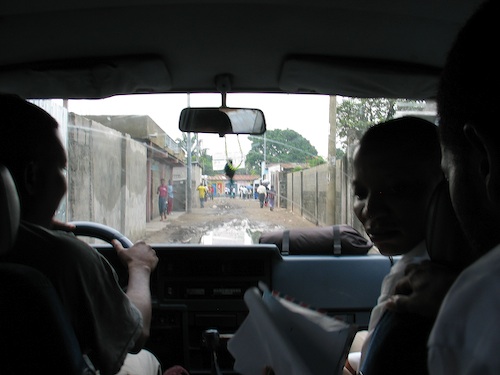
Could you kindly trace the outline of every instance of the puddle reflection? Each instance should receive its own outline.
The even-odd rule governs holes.
[[[231,221],[211,230],[201,237],[200,243],[206,245],[242,244],[246,245],[257,244],[260,236],[265,231],[276,230],[282,228],[278,226],[268,227],[270,226],[257,223],[250,223],[247,219],[241,220],[235,219]]]

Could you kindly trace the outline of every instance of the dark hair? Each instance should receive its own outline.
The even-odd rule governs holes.
[[[479,8],[460,31],[448,55],[441,79],[437,98],[439,122],[439,131],[442,143],[457,155],[466,153],[461,152],[464,146],[463,126],[467,123],[473,123],[477,126],[487,126],[491,135],[496,137],[500,136],[500,128],[491,122],[498,120],[497,109],[499,101],[499,91],[497,86],[498,60],[494,56],[498,39],[499,1],[486,1]]]
[[[381,147],[388,148],[403,147],[410,155],[413,154],[430,162],[440,169],[440,157],[441,157],[437,126],[429,121],[421,118],[410,116],[393,119],[374,125],[365,132],[359,142],[358,149],[370,152]]]
[[[14,178],[31,161],[39,160],[43,155],[48,153],[48,149],[55,138],[55,134],[54,130],[57,130],[58,124],[56,120],[46,112],[39,107],[23,99],[16,95],[0,93],[0,163],[9,168]]]

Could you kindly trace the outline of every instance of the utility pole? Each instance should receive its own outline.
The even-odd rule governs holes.
[[[261,181],[264,180],[265,171],[266,167],[266,156],[267,158],[266,151],[266,133],[264,133],[263,138],[263,149],[264,147],[263,154],[263,162],[261,165]]]
[[[186,144],[187,152],[187,158],[186,189],[186,206],[187,204],[186,211],[187,213],[191,213],[192,206],[191,193],[192,168],[191,135],[190,131],[187,134]]]
[[[191,188],[192,173],[191,140],[191,132],[188,132],[187,135],[186,145],[187,151],[187,157],[186,190],[186,212],[191,214],[192,210],[192,186]],[[188,101],[186,106],[190,107],[190,95],[188,92],[187,99]]]
[[[332,225],[336,224],[336,191],[336,106],[337,108],[336,96],[330,96],[329,115],[330,131],[328,143],[328,174],[326,202],[326,225]]]

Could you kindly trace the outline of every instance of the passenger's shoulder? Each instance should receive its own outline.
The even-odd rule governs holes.
[[[496,311],[500,313],[500,304],[491,304],[493,296],[492,293],[500,288],[500,246],[497,246],[479,259],[463,271],[462,271],[448,293],[445,301],[447,305],[459,307],[462,312],[475,310],[480,312],[486,309],[490,310],[494,307]]]

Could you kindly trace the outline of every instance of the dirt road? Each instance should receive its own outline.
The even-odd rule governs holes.
[[[314,224],[286,209],[275,208],[272,212],[268,207],[260,208],[259,201],[236,198],[234,199],[222,197],[205,202],[205,208],[199,208],[199,202],[193,202],[195,206],[190,214],[174,212],[165,222],[159,222],[159,218],[149,224],[148,234],[145,240],[150,243],[257,243],[261,233],[278,229],[304,227],[314,227]]]

